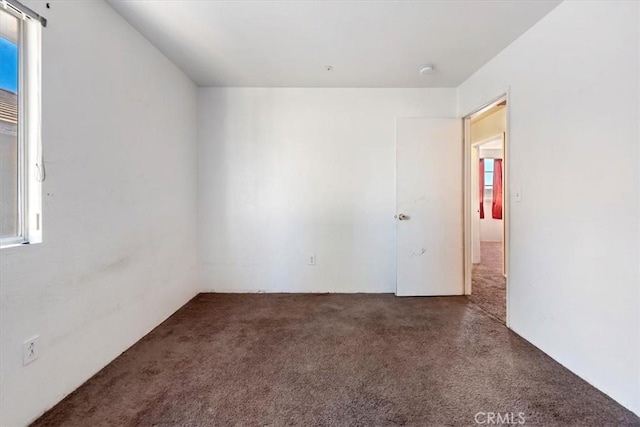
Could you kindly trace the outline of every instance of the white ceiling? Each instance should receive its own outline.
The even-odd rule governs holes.
[[[512,0],[346,1],[268,1],[108,0],[113,7],[200,86],[315,87],[455,87],[533,25],[558,4],[560,0]],[[419,76],[418,67],[426,63],[434,63],[437,69],[431,76]],[[333,71],[325,71],[327,65],[333,66]]]
[[[502,149],[503,143],[501,139],[499,139],[480,145],[481,149]]]

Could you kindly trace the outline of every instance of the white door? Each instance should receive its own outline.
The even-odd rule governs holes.
[[[397,279],[396,296],[408,296],[463,295],[463,184],[462,120],[455,119],[403,118],[396,121],[397,209],[396,213],[397,239]]]
[[[479,183],[479,162],[480,158],[478,145],[471,148],[471,187],[470,192],[471,194],[470,207],[472,215],[471,218],[471,229],[472,243],[471,248],[472,264],[479,264],[481,261],[480,226],[480,213],[479,198],[480,194]]]

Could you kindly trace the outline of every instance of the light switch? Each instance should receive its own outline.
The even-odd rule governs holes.
[[[522,198],[522,191],[519,189],[518,189],[514,191],[514,201],[516,202],[520,202]]]

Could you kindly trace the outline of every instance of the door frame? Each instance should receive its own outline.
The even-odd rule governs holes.
[[[482,146],[492,142],[501,141],[501,148],[504,156],[506,132],[500,133],[476,142],[471,143],[470,160],[473,161],[480,158],[480,150]],[[472,265],[474,259],[473,250],[476,245],[476,241],[474,238],[474,228],[475,218],[479,219],[476,214],[480,211],[474,205],[477,201],[478,194],[474,194],[475,190],[473,188],[474,184],[469,187],[469,201],[471,212],[471,247],[471,253]],[[505,241],[504,218],[503,220],[502,241],[503,253],[505,253]],[[468,285],[468,292],[466,292],[466,285],[465,288],[465,294],[472,294],[472,280]],[[502,272],[506,277],[506,270],[504,258],[503,256],[503,263]],[[478,228],[477,233],[479,244],[480,238],[480,231]],[[506,178],[503,183],[503,201],[504,199],[504,186],[506,183]],[[474,170],[473,165],[469,164],[472,172]],[[473,184],[473,177],[472,175],[470,184]],[[477,257],[481,260],[480,253]]]
[[[471,119],[476,116],[492,108],[502,102],[506,101],[506,131],[503,137],[504,144],[503,151],[503,175],[504,179],[503,186],[503,243],[504,271],[506,279],[506,326],[510,328],[510,282],[509,278],[510,248],[511,235],[510,230],[510,200],[509,196],[510,174],[510,152],[508,143],[510,132],[510,92],[508,87],[505,91],[462,116],[463,124],[464,154],[463,165],[464,175],[463,179],[464,215],[464,294],[470,296],[472,288],[472,222],[475,204],[472,200],[472,188],[471,163],[472,153],[475,148],[471,142]]]

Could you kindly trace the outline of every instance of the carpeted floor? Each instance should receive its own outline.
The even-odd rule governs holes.
[[[477,304],[485,311],[504,323],[506,319],[506,280],[503,274],[502,242],[481,242],[481,263],[472,265],[472,291],[468,298],[473,302]]]
[[[441,426],[476,425],[475,418],[486,423],[486,412],[500,413],[517,423],[521,411],[527,425],[564,426],[640,426],[640,419],[536,349],[463,297],[405,298],[376,294],[286,295],[278,294],[201,294],[34,423],[38,426],[136,426],[323,425],[379,426],[386,425]]]

